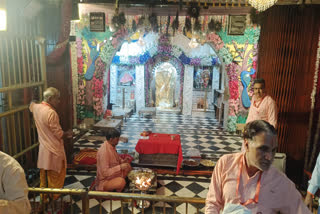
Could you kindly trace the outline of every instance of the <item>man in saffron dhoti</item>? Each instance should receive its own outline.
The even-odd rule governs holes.
[[[66,158],[63,138],[72,138],[72,130],[64,132],[61,127],[59,121],[59,117],[56,110],[60,102],[60,92],[56,88],[50,87],[45,90],[43,94],[44,100],[40,103],[31,102],[29,109],[33,114],[38,133],[39,144],[39,150],[37,166],[40,170],[40,187],[55,188],[61,188],[64,186],[64,182],[66,174]],[[53,197],[54,200],[60,196],[56,194]]]

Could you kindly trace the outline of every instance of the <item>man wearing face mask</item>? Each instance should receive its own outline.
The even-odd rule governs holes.
[[[255,81],[254,79],[253,87],[254,93],[249,111],[248,117],[246,121],[246,123],[248,123],[255,120],[264,120],[268,122],[276,128],[277,128],[277,107],[275,102],[270,96],[266,94],[265,87],[265,80],[263,79],[256,79]]]
[[[235,213],[275,214],[280,212],[282,214],[308,214],[310,212],[303,202],[300,194],[296,189],[294,183],[289,180],[286,175],[276,169],[272,164],[277,148],[277,137],[275,128],[267,122],[262,120],[258,120],[248,123],[245,127],[243,135],[245,148],[245,152],[224,155],[218,161],[214,169],[206,200],[206,205],[205,214],[219,214],[221,210],[226,210],[233,206],[242,207],[244,211]]]

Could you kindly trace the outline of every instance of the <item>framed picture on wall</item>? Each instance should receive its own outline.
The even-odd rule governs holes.
[[[210,66],[202,66],[200,67],[195,67],[194,74],[194,83],[193,81],[194,90],[203,91],[207,90],[212,88],[212,67]]]
[[[244,15],[231,15],[229,16],[228,33],[230,35],[244,35],[245,30],[246,26],[246,16]]]
[[[90,31],[93,32],[105,32],[105,13],[101,12],[91,12],[90,15]]]

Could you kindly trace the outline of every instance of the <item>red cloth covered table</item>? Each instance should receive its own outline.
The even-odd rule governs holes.
[[[135,148],[138,153],[141,154],[155,154],[159,153],[164,154],[178,154],[178,157],[176,174],[178,174],[180,169],[181,164],[183,159],[182,152],[180,137],[180,135],[176,134],[168,134],[152,133],[149,135],[149,139],[140,139],[137,144]]]

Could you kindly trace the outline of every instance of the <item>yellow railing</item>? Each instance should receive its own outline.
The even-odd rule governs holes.
[[[42,211],[55,210],[55,211],[60,210],[65,213],[67,209],[69,213],[74,213],[73,206],[72,206],[75,202],[71,197],[76,195],[80,197],[82,202],[81,213],[85,214],[89,214],[89,198],[95,198],[99,202],[100,208],[99,213],[102,213],[102,200],[110,200],[110,214],[113,211],[112,206],[113,200],[120,200],[121,204],[121,213],[124,213],[124,208],[126,203],[129,203],[131,209],[131,213],[136,213],[135,210],[144,213],[147,208],[142,206],[139,210],[135,207],[135,202],[140,201],[144,204],[144,201],[150,201],[151,205],[152,213],[156,213],[155,208],[156,208],[155,203],[158,202],[163,202],[162,213],[166,213],[168,208],[166,206],[166,202],[173,203],[173,212],[176,213],[176,204],[186,203],[186,209],[184,213],[188,214],[188,205],[191,204],[197,207],[197,214],[201,212],[199,206],[203,206],[205,203],[205,199],[203,198],[177,197],[175,196],[151,195],[147,194],[121,193],[109,192],[89,191],[82,189],[61,189],[39,188],[29,188],[29,196],[32,206],[32,213],[37,213]],[[58,201],[45,204],[39,201],[39,199],[37,203],[37,196],[44,193],[49,194],[61,194],[60,199],[56,200]],[[69,196],[69,200],[62,201],[65,196]],[[68,203],[69,208],[64,206],[65,203]]]

